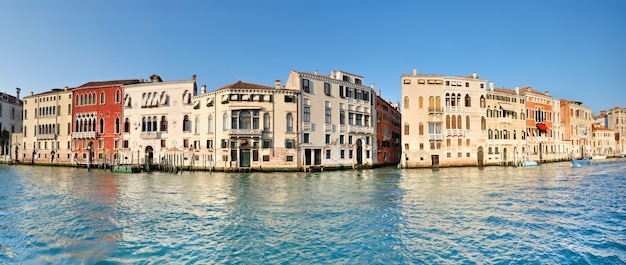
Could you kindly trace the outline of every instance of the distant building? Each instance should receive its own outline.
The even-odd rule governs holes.
[[[405,74],[401,76],[403,101],[402,108],[402,144],[404,156],[402,163],[403,167],[457,166],[468,165],[482,165],[486,163],[485,149],[488,143],[486,137],[487,128],[485,115],[487,108],[485,94],[485,86],[486,80],[480,78],[474,73],[470,76],[447,76],[436,74],[420,74],[414,69],[412,74]]]
[[[614,131],[615,131],[616,151],[615,153],[625,155],[626,153],[626,108],[618,107],[613,107],[605,112],[605,127]]]
[[[516,165],[530,159],[526,144],[526,125],[525,96],[520,94],[519,87],[515,87],[514,90],[503,88],[493,88],[493,82],[489,82],[489,91],[486,91],[486,98],[487,148],[486,163],[500,165]]]
[[[7,160],[12,154],[9,149],[12,149],[11,134],[16,133],[20,133],[22,129],[22,117],[23,103],[20,99],[20,88],[16,88],[16,94],[15,96],[0,92],[0,157],[5,157]]]
[[[401,141],[401,116],[399,104],[395,104],[390,101],[384,100],[381,96],[381,92],[379,89],[376,98],[376,113],[377,117],[376,124],[376,132],[377,146],[376,151],[377,157],[376,164],[381,165],[397,165],[400,161],[402,152]]]
[[[591,156],[592,142],[592,121],[593,117],[592,110],[588,107],[584,106],[581,102],[561,99],[560,102],[561,121],[564,126],[564,139],[570,142],[572,147],[571,152],[571,156],[574,158],[579,158]]]

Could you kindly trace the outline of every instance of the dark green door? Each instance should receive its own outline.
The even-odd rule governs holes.
[[[250,149],[242,149],[240,155],[240,167],[250,167]]]

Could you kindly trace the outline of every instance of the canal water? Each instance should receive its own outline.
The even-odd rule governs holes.
[[[205,172],[121,174],[95,170],[88,172],[84,169],[22,166],[0,166],[0,264],[234,264],[606,264],[626,264],[626,160],[607,160],[585,167],[573,168],[566,162],[523,168],[506,167],[425,169],[404,169],[388,168],[368,170],[303,173],[211,173]]]

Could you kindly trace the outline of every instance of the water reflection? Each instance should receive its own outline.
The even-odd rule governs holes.
[[[125,263],[351,263],[493,263],[504,262],[573,263],[600,260],[624,262],[626,206],[625,200],[624,163],[614,162],[587,168],[570,168],[566,163],[527,168],[447,168],[436,171],[430,170],[388,168],[372,170],[302,173],[252,173],[232,174],[199,172],[174,175],[162,173],[140,174],[117,174],[98,170],[87,172],[83,169],[32,167],[0,167],[0,181],[5,184],[0,190],[0,263],[95,263],[101,261]]]

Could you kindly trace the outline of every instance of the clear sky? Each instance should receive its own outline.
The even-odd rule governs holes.
[[[22,87],[22,95],[43,92],[53,88],[74,87],[90,81],[141,78],[147,79],[152,74],[157,73],[166,81],[190,79],[196,73],[198,85],[205,84],[210,91],[240,80],[270,86],[279,78],[284,83],[291,70],[328,74],[333,70],[341,70],[364,76],[364,85],[374,83],[384,98],[399,101],[401,97],[400,76],[417,68],[419,73],[452,75],[470,75],[475,71],[481,78],[493,81],[496,87],[529,86],[539,91],[549,91],[552,97],[581,101],[595,113],[613,106],[626,107],[626,0],[589,1],[567,0],[531,1],[333,1],[329,0],[303,1],[286,0],[282,1],[126,0],[89,1],[79,0],[7,0],[0,2],[0,90],[15,95],[15,87]]]

